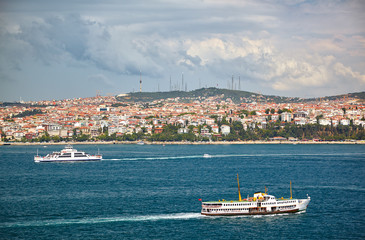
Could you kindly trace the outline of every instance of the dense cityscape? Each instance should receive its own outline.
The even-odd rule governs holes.
[[[365,107],[362,101],[352,98],[346,98],[305,103],[283,103],[261,102],[256,97],[247,102],[235,103],[229,98],[225,99],[220,96],[209,97],[181,98],[180,97],[156,100],[151,102],[119,102],[116,96],[96,97],[46,101],[42,101],[5,105],[0,108],[0,131],[2,143],[19,142],[101,142],[117,141],[130,142],[140,141],[151,142],[221,142],[244,141],[297,142],[346,141],[365,140]]]

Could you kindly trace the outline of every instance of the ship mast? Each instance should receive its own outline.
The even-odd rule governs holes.
[[[239,177],[237,173],[237,179],[238,187],[239,201],[242,201],[240,190],[239,179]]]
[[[292,184],[290,180],[290,199],[292,199]]]

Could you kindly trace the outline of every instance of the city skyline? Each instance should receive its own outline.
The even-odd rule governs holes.
[[[365,3],[361,1],[221,1],[101,1],[66,1],[58,2],[41,0],[31,1],[0,1],[0,101],[17,101],[21,98],[25,101],[72,98],[124,93],[142,91],[192,90],[203,87],[213,87],[234,89],[271,95],[302,97],[306,98],[327,96],[365,91],[365,19],[363,15]]]

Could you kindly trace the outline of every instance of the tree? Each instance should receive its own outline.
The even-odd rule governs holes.
[[[47,131],[46,133],[45,131],[44,135],[39,138],[39,141],[42,142],[49,142],[51,138],[50,137]]]
[[[251,110],[250,115],[256,115],[256,111],[252,111]]]
[[[321,115],[316,116],[317,124],[319,124],[319,119],[322,119],[323,117],[322,113]]]
[[[236,131],[240,131],[243,130],[243,126],[241,122],[237,121],[234,121],[232,124],[232,130]]]
[[[218,126],[225,125],[229,125],[230,124],[226,119],[226,117],[223,117],[222,121],[218,121]]]
[[[2,132],[1,135],[1,139],[6,139],[6,134]]]
[[[249,114],[248,110],[241,110],[241,113],[245,115],[246,116],[250,115]]]
[[[51,140],[55,142],[60,142],[60,136],[56,135],[57,136],[53,136],[52,135]]]
[[[80,136],[76,137],[76,141],[82,141],[80,142],[87,141],[90,137],[90,135],[82,134]]]

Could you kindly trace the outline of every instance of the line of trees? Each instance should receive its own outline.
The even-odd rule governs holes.
[[[317,124],[296,125],[292,123],[284,123],[280,121],[268,123],[264,129],[257,126],[245,129],[240,121],[228,121],[224,118],[220,121],[215,122],[220,126],[224,124],[230,126],[231,130],[228,135],[212,134],[211,137],[203,137],[199,134],[194,134],[194,128],[197,128],[195,132],[199,133],[204,126],[211,131],[210,126],[205,125],[193,126],[189,126],[189,133],[178,134],[178,129],[183,126],[169,124],[164,126],[162,133],[146,134],[146,129],[142,127],[142,132],[130,134],[126,134],[119,136],[115,133],[110,135],[105,127],[100,136],[93,138],[89,135],[83,133],[79,134],[74,133],[72,137],[68,138],[63,138],[59,136],[50,136],[47,132],[43,135],[35,139],[29,140],[24,137],[21,141],[26,142],[47,142],[51,141],[56,142],[73,140],[81,142],[86,141],[137,141],[141,140],[150,141],[188,141],[192,142],[197,141],[231,141],[268,140],[275,137],[282,137],[287,138],[292,137],[301,140],[307,140],[318,139],[328,141],[339,141],[351,139],[356,140],[365,140],[365,132],[364,127],[351,124],[347,126],[342,125],[332,126],[324,126]],[[6,136],[2,133],[2,137],[6,142]]]
[[[244,130],[240,122],[233,122],[231,125],[231,133],[227,136],[229,139],[240,140],[267,140],[274,137],[282,137],[287,138],[291,137],[296,138],[301,140],[318,139],[329,141],[333,140],[338,141],[349,139],[360,140],[365,140],[365,131],[363,127],[355,125],[343,126],[345,125],[331,126],[324,126],[317,124],[296,125],[292,123],[282,123],[279,121],[272,123],[268,123],[265,129],[257,127]]]

